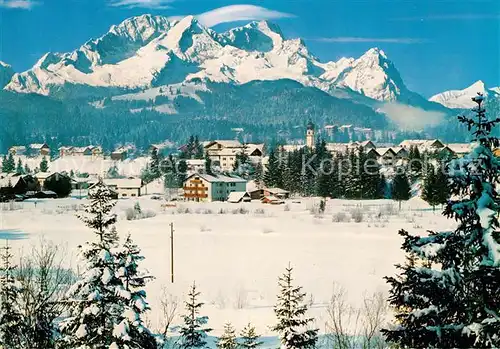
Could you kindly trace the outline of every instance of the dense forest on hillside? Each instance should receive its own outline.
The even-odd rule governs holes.
[[[208,83],[209,92],[197,92],[203,103],[187,97],[178,97],[172,102],[162,95],[148,101],[115,101],[110,98],[116,91],[102,91],[98,89],[86,92],[75,86],[61,91],[53,97],[0,91],[2,106],[0,110],[0,152],[5,152],[8,147],[14,144],[25,144],[45,141],[54,148],[64,144],[82,145],[89,144],[100,144],[108,151],[121,144],[133,143],[140,149],[146,149],[152,143],[167,140],[180,143],[192,134],[198,134],[201,139],[232,138],[236,136],[234,129],[244,129],[239,135],[242,141],[255,142],[285,141],[303,138],[306,123],[310,120],[320,127],[329,124],[336,125],[351,124],[355,126],[396,132],[396,140],[412,134],[397,129],[384,115],[365,105],[332,96],[315,88],[306,87],[292,80],[257,81],[242,85]],[[457,142],[466,140],[466,130],[455,122],[456,118],[450,115],[442,124],[414,134],[417,137],[436,137],[448,142]],[[150,108],[170,102],[178,114],[161,113]],[[493,101],[489,110],[494,113],[499,111],[498,101]],[[103,101],[103,107],[97,108],[89,104],[90,101]],[[132,108],[139,110],[131,113]]]

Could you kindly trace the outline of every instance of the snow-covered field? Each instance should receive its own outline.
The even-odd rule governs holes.
[[[456,223],[441,216],[438,209],[435,213],[419,199],[415,198],[404,204],[400,212],[396,203],[387,200],[363,201],[329,200],[324,215],[314,213],[318,199],[288,200],[286,205],[270,206],[255,202],[244,204],[214,203],[178,203],[176,208],[161,208],[163,202],[142,197],[136,200],[119,200],[116,209],[119,214],[117,228],[121,238],[129,233],[142,249],[146,259],[142,266],[157,278],[147,286],[149,301],[153,309],[150,317],[153,329],[160,324],[160,300],[164,291],[182,301],[191,284],[196,281],[205,303],[202,312],[210,318],[209,324],[214,330],[213,335],[221,334],[225,321],[231,321],[238,330],[250,321],[256,325],[259,333],[268,336],[275,336],[268,328],[275,322],[273,307],[278,289],[277,280],[289,262],[293,267],[296,282],[304,287],[311,305],[310,314],[316,318],[318,328],[324,331],[327,318],[326,307],[332,294],[334,283],[345,288],[348,293],[348,301],[355,306],[360,305],[365,294],[388,290],[382,277],[394,274],[394,264],[405,261],[400,249],[401,240],[397,232],[401,227],[415,233],[425,234],[425,230],[452,229]],[[68,264],[77,267],[77,246],[93,238],[93,233],[75,217],[76,211],[85,200],[63,199],[40,201],[36,205],[32,202],[16,203],[17,210],[0,211],[0,239],[11,238],[10,242],[17,254],[28,253],[41,237],[66,247]],[[138,200],[144,212],[150,210],[156,213],[155,217],[132,221],[125,220],[125,209],[133,207]],[[175,224],[175,283],[170,283],[170,222]],[[362,211],[361,222],[357,223],[350,216],[359,216]]]

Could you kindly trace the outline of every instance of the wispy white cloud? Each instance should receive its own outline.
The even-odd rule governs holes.
[[[395,18],[392,20],[401,21],[450,21],[457,20],[466,21],[483,20],[500,19],[500,13],[494,14],[495,13],[485,14],[481,14],[464,13],[460,14],[453,14],[431,15],[420,16],[404,17]]]
[[[111,0],[110,5],[114,7],[140,8],[145,8],[164,9],[171,8],[167,4],[172,2],[174,0]]]
[[[384,43],[405,44],[417,44],[427,42],[427,40],[418,38],[381,38],[359,37],[325,37],[321,38],[314,38],[309,40],[328,43]]]
[[[199,22],[206,26],[211,27],[219,24],[239,21],[260,20],[264,20],[284,18],[293,18],[295,15],[268,9],[260,6],[242,4],[240,5],[231,5],[218,8],[196,15],[195,16]],[[182,18],[182,16],[173,16],[172,19],[177,19]]]
[[[433,126],[437,125],[443,121],[446,115],[447,114],[437,111],[427,111],[420,108],[396,103],[385,103],[380,109],[380,111],[386,114],[390,120],[404,130],[421,130],[428,126]]]
[[[0,0],[0,7],[15,9],[24,9],[28,10],[32,8],[39,3],[35,2],[37,1],[27,0]]]

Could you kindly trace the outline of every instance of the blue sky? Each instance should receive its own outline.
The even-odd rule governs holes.
[[[187,0],[0,0],[0,59],[12,65],[16,71],[26,70],[33,65],[42,54],[49,51],[71,51],[90,39],[104,34],[112,24],[117,24],[127,17],[148,13],[170,16],[206,14],[202,18],[217,31],[243,24],[242,18],[265,19],[269,18],[280,26],[286,37],[300,37],[305,40],[310,50],[323,61],[335,60],[343,56],[357,57],[371,47],[381,47],[395,64],[409,88],[428,97],[444,90],[463,88],[480,79],[491,87],[500,86],[500,1],[459,1],[395,0],[389,1],[373,0],[355,1],[315,0],[263,0],[259,1]],[[229,5],[244,4],[258,6],[246,11],[239,11]]]

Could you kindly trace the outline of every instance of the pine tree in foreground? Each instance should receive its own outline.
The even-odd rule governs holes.
[[[238,348],[238,344],[236,340],[236,336],[234,328],[230,322],[229,322],[225,324],[224,328],[224,332],[218,339],[217,344],[217,348],[220,349],[236,349]]]
[[[85,208],[86,214],[79,218],[94,231],[98,241],[87,243],[81,250],[81,256],[85,264],[81,277],[68,291],[66,302],[69,307],[69,316],[61,322],[61,346],[68,348],[88,347],[93,348],[107,348],[114,343],[114,339],[122,335],[115,332],[115,328],[120,322],[120,317],[124,310],[124,303],[121,296],[123,291],[122,281],[117,275],[115,249],[118,244],[118,238],[114,226],[117,216],[111,212],[115,204],[111,199],[111,193],[108,187],[100,181],[89,191],[90,202]]]
[[[184,322],[179,331],[181,335],[179,344],[182,349],[201,348],[205,347],[207,343],[206,341],[207,335],[212,330],[209,328],[204,328],[208,321],[208,317],[204,316],[199,316],[199,312],[203,304],[197,300],[200,294],[196,289],[196,285],[194,282],[188,294],[188,299],[185,303],[187,314],[182,317]]]
[[[307,311],[307,307],[304,303],[304,299],[307,294],[302,292],[302,287],[292,285],[292,274],[293,268],[288,267],[283,275],[279,279],[280,292],[278,295],[278,301],[274,308],[278,323],[271,329],[279,333],[281,342],[285,349],[302,349],[315,348],[318,337],[318,329],[311,329],[310,326],[315,319],[305,317]]]
[[[262,346],[263,342],[259,341],[260,337],[256,332],[255,328],[250,322],[249,324],[243,328],[243,329],[240,334],[240,347],[244,349],[249,349],[258,348]]]
[[[431,232],[425,237],[413,236],[403,230],[399,232],[404,238],[403,249],[407,254],[407,264],[397,266],[402,272],[395,277],[386,278],[391,287],[389,301],[396,311],[396,323],[393,329],[382,330],[389,341],[402,347],[423,348],[485,348],[500,347],[500,238],[498,217],[500,202],[495,186],[499,183],[500,161],[491,152],[499,143],[498,139],[491,136],[490,132],[500,119],[491,121],[486,118],[482,94],[472,99],[479,105],[474,109],[478,119],[460,117],[459,120],[473,130],[475,145],[471,153],[450,163],[448,169],[451,196],[455,198],[447,203],[443,214],[458,221],[458,227],[452,232]]]
[[[143,288],[145,287],[147,281],[152,279],[153,277],[141,272],[138,265],[144,259],[138,246],[132,240],[129,234],[117,257],[117,261],[118,275],[122,282],[123,288],[119,294],[125,304],[123,311],[118,320],[119,324],[115,328],[114,332],[117,346],[129,349],[152,349],[157,347],[156,341],[153,335],[144,322],[143,316],[150,308],[146,298],[146,293]]]
[[[18,304],[18,294],[20,290],[17,286],[16,280],[14,275],[16,267],[11,264],[12,255],[10,251],[10,247],[8,245],[1,248],[0,285],[0,348],[11,349],[17,349],[22,347],[21,334],[23,330],[24,322]]]

